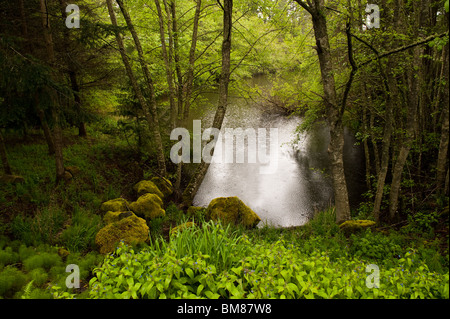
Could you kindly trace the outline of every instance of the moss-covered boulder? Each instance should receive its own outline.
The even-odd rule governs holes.
[[[340,229],[347,235],[358,232],[365,229],[374,227],[377,224],[373,221],[369,220],[349,220],[344,222],[339,225]]]
[[[240,224],[246,227],[251,228],[256,226],[261,220],[259,216],[251,209],[247,206],[237,197],[220,197],[212,200],[208,206],[206,210],[206,217],[215,220],[219,219],[226,223],[233,223],[237,225]]]
[[[133,215],[133,212],[129,211],[124,212],[120,211],[117,212],[107,211],[103,217],[103,222],[104,220],[105,224],[109,224],[115,222],[116,222],[122,219],[130,216]]]
[[[165,197],[164,196],[163,192],[156,186],[156,184],[151,181],[145,180],[141,180],[143,181],[138,182],[133,188],[135,192],[136,192],[138,196],[141,196],[148,193],[158,195],[161,199]]]
[[[165,198],[166,198],[172,194],[173,192],[173,186],[171,182],[167,179],[163,177],[153,177],[151,180],[158,188],[163,194]]]
[[[99,231],[96,236],[95,241],[99,248],[100,253],[104,254],[113,252],[119,242],[122,241],[127,244],[136,244],[149,241],[149,229],[144,219],[140,218],[133,214],[132,215],[115,222],[108,224]]]
[[[132,202],[130,205],[130,209],[138,216],[142,217],[148,220],[155,219],[153,218],[165,216],[165,211],[163,208],[163,202],[161,198],[154,194],[148,193],[139,197],[136,202]]]
[[[105,202],[101,204],[100,210],[103,214],[109,211],[116,212],[122,212],[130,210],[128,209],[129,205],[128,201],[122,198],[116,198],[118,199],[113,199]]]
[[[176,235],[177,233],[182,231],[186,229],[191,227],[195,227],[196,225],[195,223],[190,221],[179,225],[175,227],[170,230],[170,235]]]

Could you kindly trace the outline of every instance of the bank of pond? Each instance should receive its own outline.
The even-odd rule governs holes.
[[[371,221],[350,221],[347,228],[335,224],[333,209],[322,211],[303,226],[288,228],[277,228],[266,225],[254,228],[207,217],[207,208],[191,209],[190,216],[169,203],[164,215],[148,222],[150,237],[138,244],[128,243],[124,240],[120,241],[110,251],[101,253],[96,250],[81,252],[70,251],[65,247],[44,244],[33,246],[3,237],[0,242],[0,294],[2,298],[121,298],[258,298],[429,298],[449,298],[448,249],[448,237],[441,238],[434,232],[423,232],[421,220],[411,222],[396,230],[392,228],[376,229]],[[436,214],[436,218],[448,221],[448,211],[441,214]],[[124,220],[132,216],[122,216]]]

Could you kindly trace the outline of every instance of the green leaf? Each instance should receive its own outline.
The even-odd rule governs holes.
[[[192,279],[194,278],[194,274],[192,270],[193,269],[187,268],[186,267],[185,271],[188,276]]]
[[[201,283],[197,288],[197,296],[201,296],[200,295],[204,287],[203,283],[202,285]]]

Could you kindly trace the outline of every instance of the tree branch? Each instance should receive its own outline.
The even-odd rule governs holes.
[[[443,36],[448,36],[448,31],[445,32],[437,35],[433,35],[423,39],[417,42],[400,47],[383,53],[382,54],[378,54],[376,50],[370,45],[366,42],[353,35],[354,37],[365,44],[374,51],[377,55],[376,57],[367,60],[359,65],[359,67],[365,66],[366,65],[375,60],[391,55],[396,53],[401,52],[414,47],[418,45],[424,44],[433,40],[436,38],[445,37]]]

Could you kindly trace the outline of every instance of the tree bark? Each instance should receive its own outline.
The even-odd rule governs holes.
[[[12,175],[12,171],[8,160],[6,148],[2,132],[0,130],[0,158],[2,162],[4,173],[4,174],[8,175]]]
[[[417,119],[417,112],[419,101],[417,96],[418,88],[418,79],[415,78],[413,72],[414,66],[420,58],[419,48],[415,47],[413,55],[413,62],[407,74],[408,88],[409,98],[407,102],[407,112],[406,131],[401,143],[397,158],[394,165],[393,170],[391,186],[389,196],[389,216],[392,222],[397,214],[398,200],[403,171],[405,165],[414,139],[414,132]]]
[[[170,9],[170,13],[172,21],[172,27],[173,49],[173,54],[175,66],[177,93],[177,105],[178,117],[182,118],[183,108],[183,81],[180,63],[179,45],[178,26],[176,14],[176,0],[171,0],[169,5]]]
[[[316,50],[318,55],[321,73],[322,82],[324,93],[324,101],[327,111],[327,120],[329,125],[330,137],[330,142],[328,148],[328,154],[330,159],[331,173],[335,200],[336,216],[336,222],[341,223],[350,218],[350,210],[347,187],[345,178],[343,158],[344,136],[344,128],[342,122],[342,114],[343,110],[339,106],[336,91],[332,58],[329,41],[325,13],[325,5],[323,0],[308,1],[308,4],[299,0],[295,1],[311,14],[316,42]]]
[[[221,72],[219,80],[219,93],[218,104],[213,122],[212,127],[219,130],[221,129],[227,107],[228,97],[228,87],[230,76],[230,66],[231,62],[230,58],[231,48],[232,11],[233,1],[231,0],[224,0],[223,7],[223,31],[222,54],[222,63]],[[190,206],[194,197],[204,178],[209,167],[209,163],[202,161],[199,165],[184,192],[183,193],[183,206]],[[214,153],[214,147],[212,150],[212,156]]]
[[[173,81],[172,70],[172,55],[168,52],[165,40],[165,36],[164,19],[159,0],[155,0],[155,3],[158,15],[161,43],[161,49],[166,71],[166,75],[168,86],[169,93],[170,113],[170,124],[172,129],[176,127],[176,122],[178,113],[177,108],[175,101],[175,94]],[[169,48],[171,47],[172,39],[171,23],[170,22],[171,18],[169,13],[168,18],[169,19],[168,30],[170,43],[169,44]],[[165,5],[167,6],[166,0],[163,0]]]
[[[377,186],[374,203],[373,212],[376,223],[380,223],[380,213],[382,200],[384,192],[385,181],[387,175],[390,157],[390,150],[391,140],[393,129],[393,114],[394,104],[391,97],[391,91],[389,87],[388,79],[384,71],[380,60],[378,60],[380,73],[382,75],[382,79],[385,89],[386,102],[385,117],[385,125],[383,135],[381,155],[380,163],[380,167],[379,171],[377,175]]]
[[[157,109],[157,105],[152,77],[145,61],[142,47],[140,41],[129,14],[124,5],[122,0],[116,0],[119,5],[128,27],[132,35],[139,58],[139,60],[146,82],[150,99],[150,106],[148,106],[142,95],[142,100],[144,104],[140,103],[149,127],[149,129],[153,135],[157,150],[157,159],[159,172],[162,176],[166,176],[166,167],[164,154],[164,150],[161,137]],[[133,79],[134,77],[130,66],[128,72]],[[118,45],[123,47],[123,43],[119,35],[121,44]],[[128,58],[124,57],[129,66]],[[138,86],[136,85],[138,90],[140,91]]]
[[[72,59],[70,56],[69,47],[70,33],[68,28],[63,28],[64,37],[63,38],[64,48],[66,56],[64,60],[66,61],[69,78],[71,83],[71,87],[74,99],[74,105],[77,116],[76,123],[78,128],[79,136],[82,137],[86,137],[87,133],[84,121],[82,119],[82,110],[80,94],[80,90],[77,79],[76,67]],[[60,6],[61,15],[65,22],[67,15],[65,10],[67,5],[64,0],[59,0]]]
[[[63,155],[62,128],[61,130],[60,117],[59,102],[56,95],[58,93],[52,88],[48,88],[50,96],[52,103],[52,115],[54,120],[53,135],[53,139],[55,152],[56,176],[56,185],[64,178],[65,173]],[[40,0],[40,9],[43,32],[47,54],[47,58],[49,63],[51,67],[55,68],[55,57],[53,41],[51,33],[51,29],[50,25],[49,16],[45,0]]]
[[[183,118],[187,119],[189,117],[191,98],[192,93],[194,76],[195,56],[197,40],[198,28],[198,23],[200,15],[201,9],[201,0],[196,0],[196,7],[194,17],[192,36],[192,39],[189,54],[189,64],[185,86],[186,90],[184,100]]]
[[[438,193],[443,191],[448,194],[448,156],[449,136],[449,110],[448,106],[449,102],[449,46],[448,42],[444,48],[445,52],[444,59],[444,74],[445,84],[444,91],[442,95],[443,99],[442,103],[443,107],[441,133],[437,162],[436,166],[437,170],[436,180]],[[446,175],[447,177],[447,183],[446,180]],[[445,184],[447,187],[444,188]]]
[[[43,110],[39,107],[40,101],[39,96],[39,92],[35,92],[34,97],[34,106],[37,114],[40,120],[41,126],[44,132],[44,136],[47,143],[48,149],[48,154],[50,155],[54,155],[55,153],[55,148],[53,139],[51,131],[47,122],[45,118],[45,114]]]

